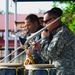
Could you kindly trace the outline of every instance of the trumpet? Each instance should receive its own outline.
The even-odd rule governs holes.
[[[23,30],[17,31],[16,32],[13,30],[11,30],[10,33],[11,36],[14,37],[15,37],[15,35],[24,37]],[[14,21],[16,28],[19,24],[20,26],[20,28],[24,28],[24,26],[22,26],[26,23],[24,21],[20,22],[15,21],[15,23]]]
[[[23,28],[23,24],[25,24],[25,22],[24,21],[20,22],[15,21],[14,24],[15,22],[15,26],[21,25],[19,26],[22,28]]]
[[[15,37],[15,35],[19,37],[22,37],[23,38],[30,35],[30,31],[28,30],[23,31],[25,30],[23,30],[14,32],[16,31],[12,30],[11,29],[10,34],[12,37]]]

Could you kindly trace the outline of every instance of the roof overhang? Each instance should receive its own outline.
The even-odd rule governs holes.
[[[18,3],[19,2],[30,2],[28,1],[32,2],[31,1],[37,2],[35,1],[51,1],[49,0],[17,0]],[[16,0],[12,0],[15,2]]]

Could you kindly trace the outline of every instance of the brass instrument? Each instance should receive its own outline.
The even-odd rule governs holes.
[[[10,33],[12,37],[15,37],[15,35],[24,37],[23,31],[22,30],[20,31],[16,31],[16,32],[13,30],[11,30]]]
[[[44,30],[46,30],[48,26],[49,27],[51,25],[61,18],[61,16],[56,19],[45,27],[41,29],[32,35],[32,36],[29,36],[29,39],[27,39],[27,41],[25,42],[25,44],[31,41],[30,40],[32,40],[34,38],[38,35]],[[24,62],[25,65],[28,65],[30,61],[31,61],[32,64],[34,64],[33,59],[32,57],[28,57],[30,59]],[[30,60],[31,59],[31,60]],[[33,62],[33,63],[32,62]]]
[[[15,35],[24,37],[23,30],[17,31],[11,30],[10,33],[12,37],[15,37]],[[25,21],[24,23],[24,21],[22,22],[18,22],[16,21],[14,22],[16,27],[20,25],[20,28],[24,28]]]
[[[35,33],[31,36],[30,35],[26,41],[25,41],[24,45],[22,45],[15,50],[3,59],[1,60],[0,61],[1,62],[7,58],[8,57],[15,52],[20,48],[22,48],[27,49],[28,47],[29,42],[38,35],[44,30],[48,28],[47,27],[51,26],[51,25],[61,18],[61,16],[59,17],[46,26]],[[28,56],[28,59],[23,63],[26,65],[27,65],[31,63],[31,64],[35,64],[35,63],[32,56]]]
[[[26,65],[31,64],[35,64],[33,57],[31,55],[27,55],[27,57],[24,64]],[[28,44],[29,44],[28,42],[25,46],[24,44],[24,49],[28,49]]]
[[[12,32],[11,30],[11,35],[14,37],[16,35],[22,38],[26,37],[24,36],[28,34],[29,36],[30,34],[29,30],[26,30],[26,34],[22,32],[24,31],[23,30],[15,32],[14,29]],[[33,59],[33,57],[28,55],[27,57],[28,57],[26,60],[26,64],[32,63],[33,65],[35,63]],[[24,22],[16,22],[15,20],[15,25],[17,26],[21,24],[21,28],[22,28],[22,24],[24,24]],[[25,49],[27,49],[28,48],[28,44],[23,47]],[[14,58],[10,61],[8,62],[10,62],[16,58],[17,57]],[[23,53],[26,51],[22,52]]]
[[[26,65],[31,64],[35,64],[34,59],[33,61],[33,57],[28,55],[28,57],[25,61],[24,64]],[[40,39],[36,42],[39,42],[43,39]],[[30,48],[31,50],[32,45],[27,48]]]
[[[15,26],[17,27],[19,24],[21,29],[22,28],[23,28],[24,23],[25,24],[24,20],[23,22],[19,22],[15,21]]]
[[[26,65],[32,63],[30,64],[35,64],[34,59],[33,61],[33,57],[28,55],[27,60],[26,58],[25,63]],[[7,63],[10,63],[11,62],[19,56],[23,54],[24,52],[25,54],[25,50],[23,51],[18,55],[14,58]],[[27,47],[27,45],[23,46],[24,49],[28,48]]]
[[[33,57],[28,55],[28,57],[25,61],[24,64],[27,65],[31,64],[35,64],[34,59],[33,61]]]
[[[35,33],[31,36],[28,36],[30,37],[26,40],[25,44],[30,42],[30,40],[31,40],[41,33],[42,31],[47,29],[47,27],[51,26],[51,25],[61,18],[61,16],[59,17],[50,23],[46,26]]]
[[[11,36],[14,37],[15,37],[15,35],[19,37],[23,38],[29,35],[30,35],[30,31],[28,30],[24,30],[25,32],[24,34],[23,30],[17,31],[16,32],[13,30],[11,31],[10,32]]]

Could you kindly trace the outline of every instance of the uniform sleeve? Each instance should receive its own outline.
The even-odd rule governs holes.
[[[35,63],[38,64],[44,64],[42,63],[46,64],[44,63],[48,64],[49,62],[50,61],[45,61],[41,58],[37,52],[37,50],[34,50],[33,58]]]
[[[61,53],[64,47],[66,41],[64,40],[63,35],[63,31],[62,30],[60,31],[54,36],[53,35],[53,39],[49,42],[49,39],[47,38],[43,39],[42,46],[41,44],[41,49],[39,53],[42,58],[46,58],[48,60],[57,59]]]

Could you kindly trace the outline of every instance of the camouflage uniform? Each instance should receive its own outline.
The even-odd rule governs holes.
[[[54,64],[56,68],[57,66],[57,75],[75,75],[75,39],[74,35],[69,28],[64,25],[61,26],[56,29],[58,30],[54,30],[52,31],[53,37],[51,41],[49,41],[49,37],[44,38],[41,43],[41,48],[39,52],[39,54],[43,59],[44,61],[46,57],[46,60],[53,60],[52,63],[53,64]]]

